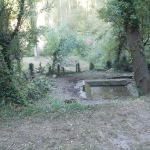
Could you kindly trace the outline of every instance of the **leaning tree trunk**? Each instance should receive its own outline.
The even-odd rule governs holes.
[[[139,91],[139,94],[147,94],[148,92],[148,80],[149,76],[147,63],[146,60],[144,53],[144,51],[142,43],[141,36],[138,30],[138,29],[133,30],[129,27],[127,28],[126,29],[126,33],[127,41],[129,48],[131,52],[132,61],[132,65],[134,73],[134,76],[137,87]]]

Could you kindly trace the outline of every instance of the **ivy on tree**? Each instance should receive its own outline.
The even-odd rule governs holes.
[[[107,3],[107,9],[104,9],[99,12],[105,14],[103,17],[106,21],[112,22],[112,25],[117,24],[120,28],[124,30],[126,37],[128,46],[131,54],[132,66],[133,68],[135,81],[138,88],[139,92],[140,95],[147,94],[148,92],[148,84],[149,76],[147,64],[143,45],[142,32],[141,33],[142,29],[143,22],[145,22],[148,20],[143,20],[147,18],[143,18],[141,14],[145,12],[149,12],[150,15],[149,8],[147,4],[148,3],[150,3],[150,2],[146,2],[141,0],[112,0]],[[144,14],[147,15],[146,13]]]

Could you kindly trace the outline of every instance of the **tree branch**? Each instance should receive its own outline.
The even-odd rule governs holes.
[[[14,38],[17,34],[19,30],[20,24],[21,26],[21,22],[24,12],[24,1],[26,0],[22,0],[19,2],[19,6],[20,10],[19,13],[17,17],[17,24],[14,30],[11,35],[11,39],[15,39]]]

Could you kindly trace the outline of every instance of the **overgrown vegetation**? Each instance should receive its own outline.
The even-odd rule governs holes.
[[[49,117],[47,116],[54,114],[52,113],[57,113],[57,115],[70,112],[71,111],[78,111],[94,107],[96,108],[96,106],[91,106],[79,104],[76,100],[71,103],[67,103],[67,104],[62,100],[59,99],[51,96],[48,96],[45,98],[40,99],[40,101],[34,101],[27,106],[20,107],[20,106],[15,104],[11,104],[8,106],[7,106],[0,104],[0,120],[1,120],[18,115],[21,117],[31,116],[34,117],[39,117],[37,116],[44,117]]]
[[[63,67],[67,65],[66,61],[65,61],[66,59],[69,55],[77,53],[76,51],[80,51],[79,50],[83,51],[85,50],[85,46],[84,41],[83,42],[80,38],[79,40],[77,36],[67,25],[62,25],[56,29],[49,29],[46,34],[46,41],[47,41],[44,48],[44,52],[42,54],[46,56],[50,56],[52,60],[51,68],[54,73],[57,69],[57,66],[60,65],[60,67]]]
[[[15,1],[5,1],[5,0],[0,2],[0,10],[1,14],[0,17],[1,22],[0,29],[0,92],[1,90],[0,97],[0,103],[7,104],[12,103],[23,104],[27,104],[29,100],[38,99],[42,97],[49,89],[48,87],[48,83],[42,79],[36,78],[29,83],[29,82],[25,80],[20,80],[22,79],[21,72],[21,62],[23,51],[29,46],[27,45],[31,45],[32,49],[34,44],[35,46],[37,42],[36,40],[35,42],[38,32],[31,33],[30,39],[29,37],[28,26],[25,25],[24,22],[28,22],[28,14],[29,16],[31,11],[33,14],[33,7],[35,11],[35,5],[33,6],[34,1],[30,7],[27,7],[29,3],[32,3],[30,1],[18,0],[14,2]],[[32,68],[33,66],[34,65],[30,65],[30,76],[34,77],[33,73],[34,73]],[[31,29],[35,31],[34,25],[32,23],[33,19],[32,17],[31,25]],[[43,88],[39,90],[39,86]],[[22,29],[22,31],[19,30]],[[30,94],[28,93],[31,92]]]
[[[111,22],[113,27],[114,28],[118,28],[118,32],[121,33],[120,40],[117,40],[120,42],[118,50],[118,57],[124,46],[127,46],[127,48],[131,54],[131,60],[134,73],[134,76],[136,84],[138,88],[139,92],[140,95],[147,94],[148,92],[148,84],[149,76],[147,64],[144,47],[145,46],[149,43],[149,36],[150,32],[148,31],[149,29],[149,25],[147,24],[147,20],[149,20],[149,13],[150,15],[149,6],[149,2],[147,2],[139,0],[137,1],[133,0],[129,1],[123,0],[111,0],[107,2],[106,6],[107,7],[100,10],[99,13],[101,17],[102,18],[106,20],[104,21]],[[118,60],[119,56],[117,59]]]
[[[36,77],[32,80],[26,83],[27,82],[22,83],[23,85],[19,88],[21,88],[21,92],[22,92],[27,102],[32,102],[38,100],[48,93],[49,92],[51,91],[53,86],[54,86],[52,80],[51,82],[48,78],[47,80],[44,76],[38,76]]]

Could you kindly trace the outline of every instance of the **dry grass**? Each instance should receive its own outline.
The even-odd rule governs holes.
[[[49,63],[51,63],[51,61],[49,57],[41,57],[37,58],[31,57],[24,57],[23,60],[23,70],[29,69],[28,68],[29,63],[33,63],[35,68],[37,68],[41,62],[42,66],[45,66]]]
[[[17,117],[7,120],[0,125],[0,149],[3,150],[7,149],[8,150],[48,150],[150,150],[150,103],[147,97],[130,102],[124,102],[116,104],[110,103],[104,103],[106,104],[91,107],[82,110],[78,109],[73,111],[69,110],[63,113],[57,111],[53,113],[45,113],[45,117],[40,116],[34,117],[30,116],[21,119]]]
[[[44,67],[50,64],[51,65],[52,65],[52,61],[50,57],[41,57],[37,58],[31,57],[24,57],[23,60],[23,70],[27,70],[28,68],[29,63],[33,63],[35,68],[38,68],[40,63],[42,63],[40,64]],[[65,67],[65,69],[69,71],[75,71],[75,68],[76,62],[79,62],[81,67],[82,72],[83,70],[87,70],[89,68],[88,66],[89,64],[87,62],[80,60],[76,57],[71,57],[67,59],[66,58],[65,64],[66,62]]]

